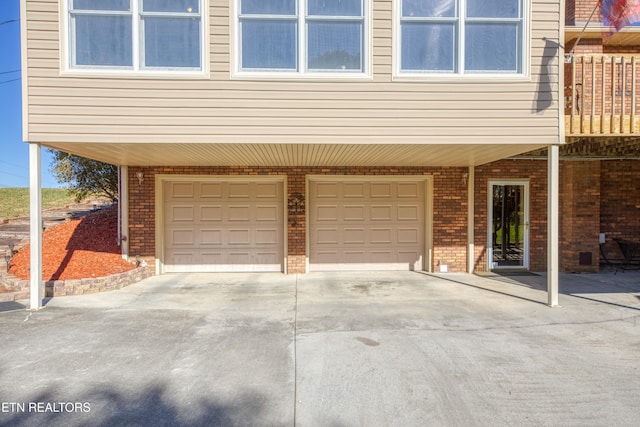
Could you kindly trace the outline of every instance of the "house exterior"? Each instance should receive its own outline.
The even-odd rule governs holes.
[[[191,271],[275,271],[294,273],[329,270],[391,269],[459,272],[511,268],[551,272],[550,282],[557,273],[558,147],[564,143],[562,50],[564,14],[560,1],[538,0],[481,1],[355,0],[22,0],[24,108],[24,139],[32,145],[32,187],[37,190],[39,147],[48,147],[118,165],[121,169],[122,244],[125,257],[139,256],[156,265],[156,273]],[[545,150],[545,159],[517,157],[538,150]]]
[[[640,166],[639,89],[640,27],[628,26],[616,32],[603,24],[596,2],[581,0],[568,0],[566,4],[565,49],[565,113],[566,145],[560,148],[561,162],[561,265],[565,271],[594,272],[599,270],[598,259],[620,260],[623,255],[614,239],[640,241]]]

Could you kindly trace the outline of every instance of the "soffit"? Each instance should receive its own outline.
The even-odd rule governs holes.
[[[120,166],[229,166],[236,165],[259,166],[410,166],[471,166],[483,164],[538,149],[544,146],[529,144],[446,144],[439,145],[393,144],[195,144],[191,143],[177,144],[149,143],[142,144],[76,143],[46,143],[45,146],[89,158]]]

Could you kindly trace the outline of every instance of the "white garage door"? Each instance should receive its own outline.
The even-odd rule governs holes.
[[[230,180],[221,181],[201,181],[196,182],[168,181],[164,183],[164,272],[224,272],[247,271],[283,271],[284,247],[284,198],[283,182]]]
[[[339,181],[311,180],[310,185],[310,271],[360,270],[420,270],[424,269],[425,235],[425,181],[351,181],[347,180]]]

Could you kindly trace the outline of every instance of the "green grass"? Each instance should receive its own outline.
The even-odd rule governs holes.
[[[29,188],[0,188],[0,218],[11,218],[29,215]],[[75,203],[74,196],[70,195],[66,189],[42,189],[42,197],[43,209],[62,207],[69,204]]]

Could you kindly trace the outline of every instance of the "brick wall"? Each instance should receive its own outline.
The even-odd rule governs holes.
[[[599,251],[600,207],[600,161],[562,161],[560,169],[560,270],[567,272],[597,272],[599,268]]]
[[[603,178],[601,185],[600,226],[600,232],[606,233],[606,240],[605,249],[608,256],[613,258],[620,257],[618,250],[612,239],[616,237],[640,242],[640,160],[610,160],[601,162],[601,174]]]
[[[466,271],[467,211],[467,188],[462,175],[467,172],[467,168],[421,168],[417,167],[403,168],[358,167],[279,168],[265,167],[163,167],[143,168],[129,167],[130,188],[129,197],[130,208],[129,213],[129,244],[131,255],[139,254],[150,262],[155,258],[155,174],[242,175],[287,175],[288,194],[301,193],[306,201],[306,175],[432,175],[434,182],[434,212],[433,229],[434,265],[438,260],[448,265],[450,271]],[[289,212],[288,225],[288,259],[287,272],[292,273],[305,272],[306,256],[305,211],[299,213]],[[140,186],[136,177],[137,172],[144,172],[144,182]]]

